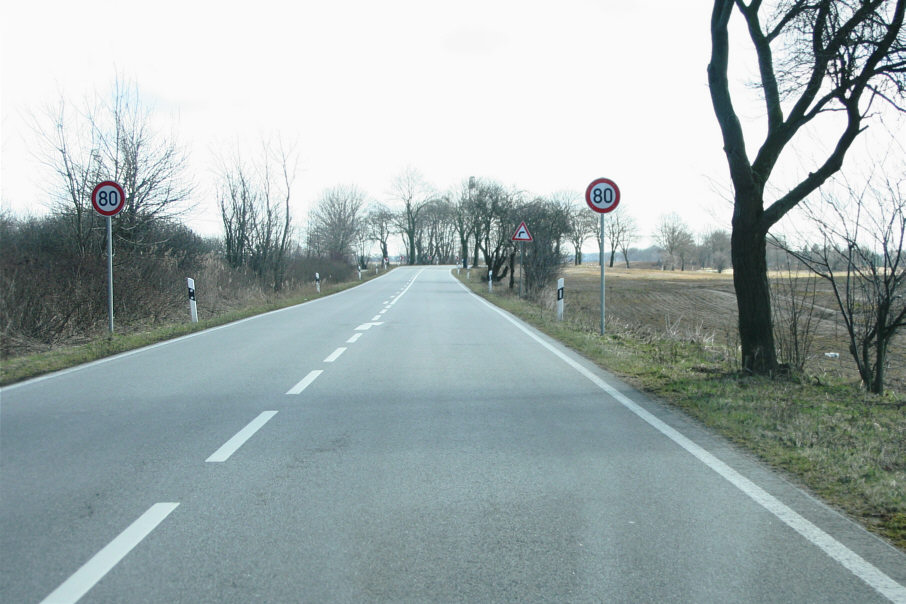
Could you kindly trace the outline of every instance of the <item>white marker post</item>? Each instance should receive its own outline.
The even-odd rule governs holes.
[[[492,288],[493,288],[492,284],[493,280],[492,281],[493,271],[489,269],[488,274],[488,279],[489,293],[492,293]]]
[[[563,321],[564,303],[564,279],[559,277],[557,285],[557,321]]]
[[[315,273],[316,289],[319,294],[321,292],[320,283],[320,277],[318,272]]]
[[[193,278],[187,278],[187,281],[189,300],[190,318],[192,323],[197,323],[198,319],[195,289],[195,283]]]
[[[91,195],[91,201],[94,208],[97,212],[106,218],[108,269],[108,324],[110,336],[114,332],[113,289],[113,272],[112,223],[112,217],[120,212],[125,207],[125,193],[120,185],[112,181],[104,181],[95,186]]]
[[[601,310],[600,333],[603,337],[605,331],[605,275],[604,252],[605,214],[611,212],[618,206],[620,199],[620,190],[614,181],[606,178],[598,178],[590,183],[586,190],[585,199],[590,208],[601,215],[600,224],[601,233],[600,240],[599,258],[601,275]]]

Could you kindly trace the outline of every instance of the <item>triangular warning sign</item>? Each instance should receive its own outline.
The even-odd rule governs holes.
[[[533,241],[531,234],[530,234],[524,221],[523,221],[517,229],[515,233],[512,237],[512,241],[520,241],[527,242]]]

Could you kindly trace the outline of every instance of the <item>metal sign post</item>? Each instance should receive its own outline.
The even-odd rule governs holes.
[[[95,186],[91,195],[91,201],[94,208],[99,214],[106,217],[107,245],[108,292],[108,324],[109,332],[112,336],[114,330],[113,275],[112,217],[122,211],[125,205],[125,193],[120,185],[112,181],[104,181]]]
[[[605,270],[604,247],[605,223],[605,213],[600,213],[600,243],[599,252],[600,274],[600,306],[601,310],[600,321],[600,335],[604,336],[605,330]]]
[[[112,260],[113,256],[112,241],[112,221],[111,216],[106,216],[106,223],[107,248],[108,296],[108,328],[111,335],[114,333],[114,307],[113,284],[113,265]]]
[[[588,185],[585,196],[586,202],[593,211],[600,213],[600,239],[599,258],[601,274],[601,305],[600,333],[603,337],[605,331],[605,274],[604,251],[605,220],[604,215],[616,209],[620,201],[620,190],[614,181],[606,178],[598,178]]]

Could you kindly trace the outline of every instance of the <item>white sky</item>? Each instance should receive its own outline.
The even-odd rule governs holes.
[[[2,205],[20,214],[45,212],[42,191],[49,176],[30,155],[35,139],[27,117],[64,97],[77,104],[91,92],[109,93],[117,71],[132,81],[189,150],[197,209],[186,222],[202,234],[220,234],[221,228],[216,210],[214,157],[277,135],[297,143],[300,159],[293,209],[298,225],[323,188],[354,183],[376,200],[388,201],[391,180],[407,166],[418,168],[433,186],[444,191],[470,176],[485,177],[541,195],[563,190],[582,192],[591,180],[605,175],[619,184],[622,195],[619,211],[633,215],[648,234],[663,213],[678,212],[697,233],[715,225],[729,229],[730,207],[714,189],[728,186],[727,170],[707,88],[710,5],[709,0],[634,2],[607,0],[512,1],[508,0],[330,0],[289,2],[269,0],[250,2],[85,0],[8,2],[0,9],[2,122]]]

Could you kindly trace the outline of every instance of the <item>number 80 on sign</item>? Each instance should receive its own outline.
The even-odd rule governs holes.
[[[587,187],[585,197],[587,203],[592,210],[599,213],[608,213],[614,210],[620,202],[620,191],[616,183],[609,179],[605,178],[600,178],[595,180]]]
[[[125,195],[123,189],[118,183],[111,181],[104,181],[95,186],[92,192],[91,199],[94,209],[100,214],[108,217],[116,215],[124,208],[125,202]]]

